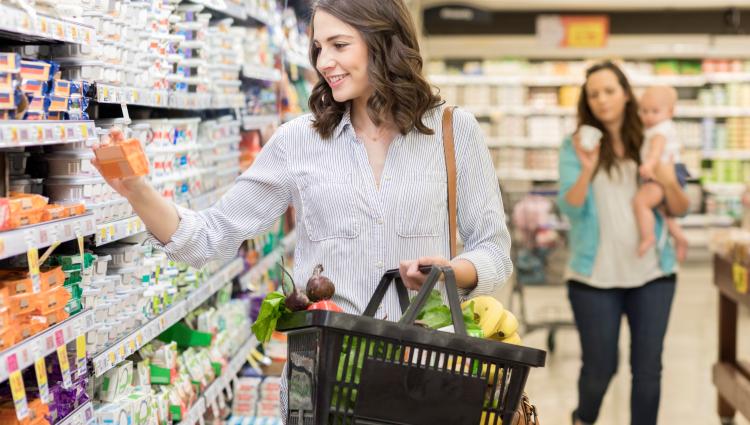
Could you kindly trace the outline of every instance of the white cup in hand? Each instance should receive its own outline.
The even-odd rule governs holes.
[[[593,151],[600,143],[603,133],[598,128],[588,125],[583,125],[579,128],[578,132],[580,143],[581,148],[587,151]]]

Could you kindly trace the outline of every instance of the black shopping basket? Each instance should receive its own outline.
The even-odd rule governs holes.
[[[503,423],[510,424],[531,368],[544,366],[546,353],[540,350],[467,336],[452,269],[432,267],[427,280],[411,305],[397,269],[386,272],[362,316],[326,311],[306,311],[294,313],[278,322],[277,329],[288,333],[288,402],[287,425],[347,424],[470,425]],[[413,324],[441,275],[445,275],[445,286],[456,334],[424,328]],[[390,285],[395,281],[403,316],[398,323],[372,318]]]

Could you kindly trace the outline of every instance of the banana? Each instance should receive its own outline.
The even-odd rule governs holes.
[[[466,301],[462,304],[462,308],[464,308],[470,303],[474,302],[474,313],[479,316],[479,324],[485,336],[493,335],[497,333],[501,326],[505,312],[503,305],[496,298],[489,296],[480,296]]]
[[[519,325],[518,321],[515,315],[510,311],[506,309],[506,314],[502,321],[497,333],[501,339],[512,335],[517,332]]]
[[[494,425],[502,425],[502,420],[498,415],[496,418],[496,414],[494,412],[490,412],[488,417],[487,412],[483,411],[481,416],[480,425],[487,425],[485,424]]]
[[[516,333],[513,333],[513,334],[506,338],[502,339],[502,342],[515,345],[522,345],[522,341],[520,336]]]

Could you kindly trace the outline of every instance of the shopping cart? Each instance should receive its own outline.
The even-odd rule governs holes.
[[[277,329],[288,333],[288,402],[287,425],[347,424],[466,425],[509,423],[517,407],[531,367],[543,367],[546,353],[540,350],[467,336],[457,293],[453,271],[449,268],[431,267],[425,284],[411,303],[397,269],[386,272],[362,316],[324,311],[297,312],[279,321]],[[445,287],[456,334],[428,329],[413,324],[441,275],[445,276]],[[403,315],[398,323],[372,318],[392,281],[396,286]]]
[[[509,305],[510,309],[519,312],[519,321],[524,331],[524,335],[540,330],[547,329],[547,350],[553,354],[556,347],[556,332],[562,328],[574,328],[575,326],[566,309],[558,305],[551,305],[542,309],[545,319],[533,321],[528,316],[525,287],[532,286],[561,287],[563,283],[563,276],[568,256],[567,245],[567,231],[569,227],[558,212],[554,201],[558,192],[552,188],[537,188],[523,191],[509,191],[507,195],[511,201],[512,208],[510,226],[513,241],[511,254],[515,268],[515,283]],[[517,298],[519,305],[517,311],[514,304]]]

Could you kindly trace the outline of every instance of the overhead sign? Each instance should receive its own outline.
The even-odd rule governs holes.
[[[605,15],[538,15],[536,22],[536,33],[540,44],[550,47],[575,48],[601,48],[606,47],[609,34],[609,17]]]

